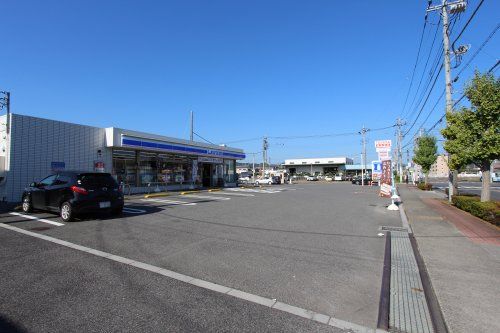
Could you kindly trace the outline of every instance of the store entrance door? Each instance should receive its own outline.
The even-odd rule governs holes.
[[[202,183],[203,187],[210,187],[212,186],[211,182],[212,178],[212,168],[213,168],[212,164],[204,163],[202,165]]]

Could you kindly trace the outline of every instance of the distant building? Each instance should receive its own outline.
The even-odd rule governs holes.
[[[345,157],[331,157],[329,158],[318,158],[296,159],[291,159],[285,160],[284,166],[287,171],[292,175],[302,173],[306,173],[315,175],[322,174],[332,174],[345,173],[346,165],[353,165],[353,160],[349,158]]]
[[[361,175],[363,171],[363,168],[365,173],[370,174],[372,173],[372,163],[370,162],[365,165],[359,164],[346,165],[346,176],[354,176]]]
[[[450,171],[448,165],[448,156],[444,155],[438,155],[436,162],[431,166],[428,176],[432,178],[437,178],[448,177],[449,171]]]

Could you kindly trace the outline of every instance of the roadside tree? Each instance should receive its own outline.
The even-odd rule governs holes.
[[[437,153],[436,138],[432,136],[423,136],[418,139],[418,142],[414,150],[414,156],[413,161],[422,167],[425,177],[425,183],[427,186],[428,180],[428,174],[431,167],[435,162],[437,158]]]
[[[490,168],[492,161],[500,157],[500,80],[492,74],[481,74],[476,71],[473,79],[466,85],[465,94],[471,104],[470,108],[463,107],[459,111],[446,113],[447,127],[440,132],[445,139],[444,148],[451,154],[450,167],[457,169],[468,164],[473,163],[481,169],[482,175],[481,202],[489,201],[491,197],[490,188]]]

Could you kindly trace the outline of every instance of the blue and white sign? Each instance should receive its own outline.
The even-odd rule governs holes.
[[[381,161],[372,161],[372,173],[382,174],[382,165]]]
[[[122,146],[127,147],[132,147],[137,148],[142,147],[146,149],[151,149],[175,153],[191,154],[213,156],[224,158],[244,159],[246,154],[220,150],[204,148],[178,144],[171,144],[142,139],[143,138],[135,138],[123,136],[122,139]]]
[[[51,171],[54,172],[61,171],[65,170],[65,162],[51,162]]]

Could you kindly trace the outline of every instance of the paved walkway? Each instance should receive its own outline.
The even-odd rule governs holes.
[[[444,198],[442,194],[421,191],[412,186],[400,185],[399,190],[407,216],[417,242],[419,250],[423,258],[447,325],[449,332],[500,332],[500,317],[497,312],[500,305],[500,295],[499,291],[500,281],[500,232],[498,228],[485,224],[480,220],[466,213],[440,202]]]

